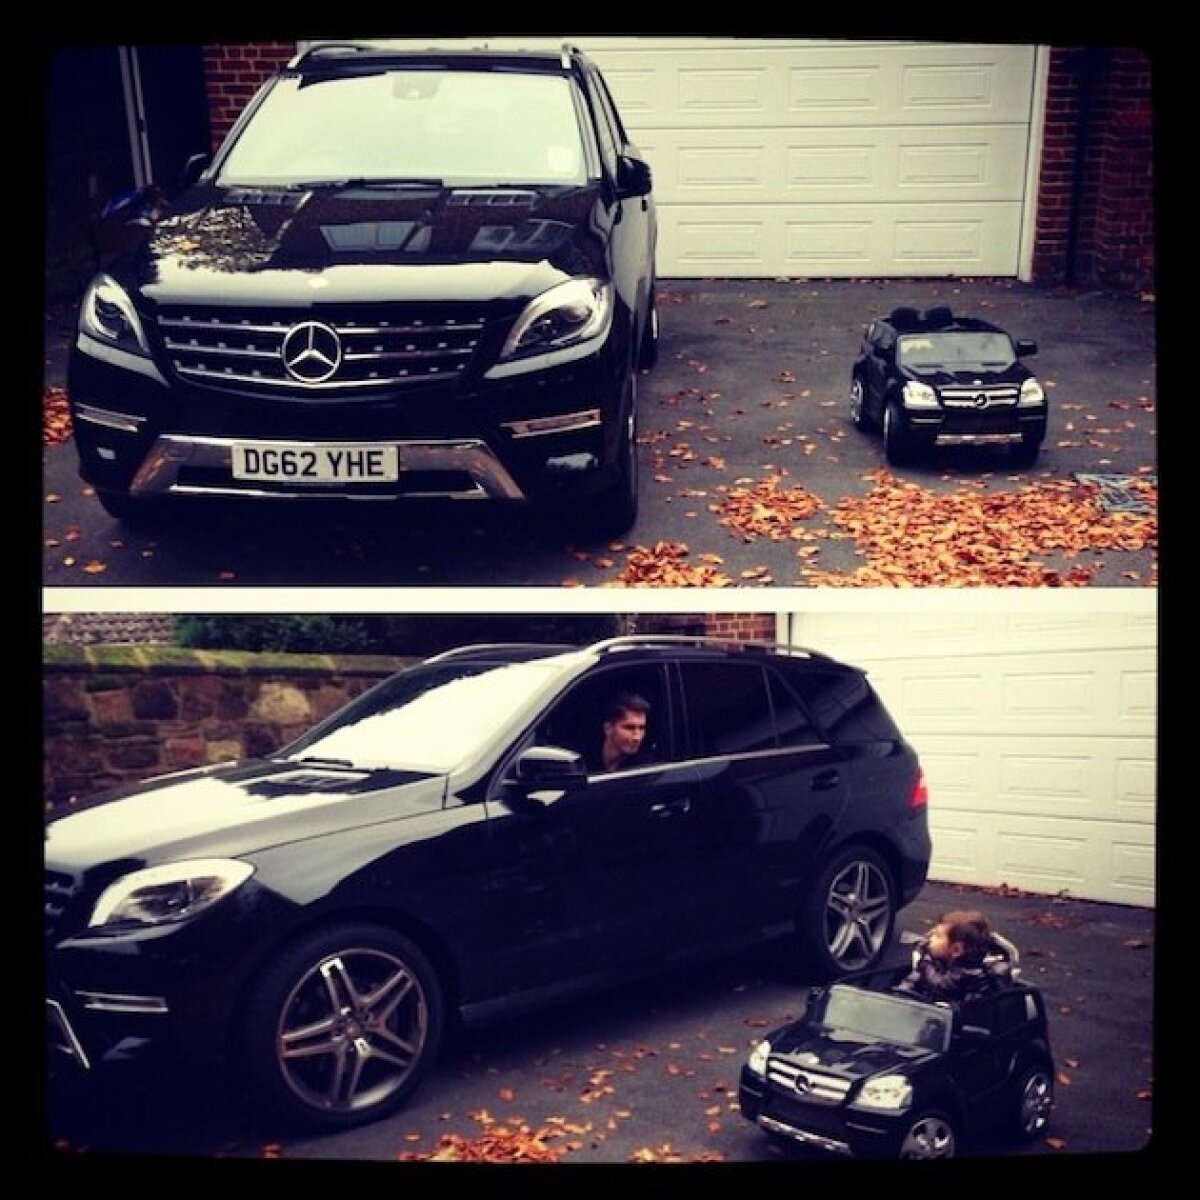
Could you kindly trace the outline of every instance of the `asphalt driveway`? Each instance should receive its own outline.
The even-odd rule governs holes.
[[[402,1112],[376,1124],[330,1137],[285,1137],[226,1096],[213,1080],[197,1080],[161,1064],[117,1066],[86,1089],[52,1082],[46,1116],[51,1163],[93,1174],[104,1163],[123,1171],[133,1158],[171,1160],[263,1159],[391,1164],[454,1161],[634,1164],[828,1163],[817,1152],[781,1149],[736,1112],[736,1083],[743,1058],[757,1037],[798,1012],[805,982],[781,966],[777,949],[767,948],[462,1036],[450,1045],[434,1072]],[[1001,1142],[976,1145],[968,1156],[1009,1159],[1089,1157],[1108,1174],[1139,1165],[1144,1150],[1161,1145],[1163,1118],[1160,1088],[1173,1063],[1155,1062],[1155,913],[1147,909],[933,882],[902,915],[901,928],[921,934],[948,908],[976,907],[1020,949],[1022,976],[1042,988],[1047,1000],[1057,1082],[1054,1116],[1044,1137],[1020,1147]]]
[[[659,365],[641,379],[641,516],[626,538],[610,543],[583,543],[524,511],[480,505],[286,508],[183,509],[152,530],[133,531],[108,517],[78,478],[71,440],[48,440],[43,455],[43,584],[49,587],[170,585],[485,586],[526,585],[589,587],[1153,586],[1157,583],[1156,332],[1154,299],[1036,288],[1009,280],[691,281],[661,282],[662,350]],[[1003,450],[960,448],[900,472],[887,467],[878,437],[856,431],[846,417],[849,371],[864,323],[900,303],[922,308],[937,304],[987,318],[1040,344],[1034,366],[1051,396],[1051,426],[1041,459],[1033,469],[1013,471]],[[67,306],[46,317],[46,385],[61,390],[73,315]],[[1131,495],[1146,512],[1118,511]],[[1079,476],[1103,476],[1101,490]]]

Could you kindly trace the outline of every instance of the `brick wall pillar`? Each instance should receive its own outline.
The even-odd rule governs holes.
[[[215,150],[241,111],[266,79],[291,59],[296,54],[296,44],[292,42],[262,42],[250,44],[216,44],[203,47],[213,146]]]
[[[705,635],[733,640],[764,641],[774,642],[776,638],[776,620],[774,614],[748,613],[719,613],[705,615]]]

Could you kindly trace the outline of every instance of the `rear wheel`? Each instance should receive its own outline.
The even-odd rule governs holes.
[[[240,1064],[246,1084],[271,1111],[291,1125],[324,1130],[344,1129],[372,1121],[396,1109],[415,1088],[436,1055],[444,1022],[443,1001],[437,978],[425,955],[408,939],[384,927],[354,923],[315,931],[288,947],[266,965],[248,1000],[240,1032]]]
[[[936,1109],[929,1109],[918,1114],[908,1124],[898,1150],[898,1157],[904,1159],[919,1159],[950,1158],[956,1156],[958,1139],[955,1123],[947,1113]]]
[[[1021,1074],[1014,1090],[1015,1102],[1012,1113],[1012,1119],[1015,1135],[1024,1140],[1030,1140],[1041,1134],[1048,1125],[1054,1102],[1054,1080],[1050,1071],[1042,1067],[1029,1067]]]
[[[895,894],[889,869],[879,854],[866,846],[851,846],[836,854],[824,867],[810,891],[798,919],[797,932],[804,960],[827,978],[853,971],[866,970],[877,964],[890,942],[896,915]]]

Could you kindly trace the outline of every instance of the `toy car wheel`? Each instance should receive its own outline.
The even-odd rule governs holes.
[[[898,1157],[904,1159],[926,1159],[955,1157],[958,1139],[955,1124],[948,1114],[940,1110],[930,1109],[917,1114],[909,1123],[899,1145]]]
[[[1041,1067],[1030,1067],[1025,1070],[1018,1079],[1015,1089],[1016,1104],[1013,1113],[1015,1131],[1018,1137],[1027,1140],[1035,1138],[1045,1130],[1049,1122],[1054,1102],[1054,1080],[1050,1071]]]
[[[1036,462],[1039,456],[1041,447],[1041,440],[1034,438],[1023,438],[1021,442],[1013,444],[1010,448],[1009,455],[1013,465],[1021,467],[1032,467]]]
[[[891,939],[895,917],[895,900],[890,871],[881,857],[866,846],[851,846],[834,856],[825,867],[809,893],[798,920],[797,935],[805,962],[825,977],[834,977],[848,972],[870,969],[880,960]]]
[[[905,427],[899,405],[893,400],[885,407],[883,419],[883,435],[885,454],[888,462],[893,465],[905,465],[911,462],[914,455],[914,448],[911,436]]]
[[[338,1130],[369,1122],[397,1108],[416,1086],[436,1055],[443,1025],[443,1002],[437,978],[425,955],[410,940],[383,927],[366,924],[344,924],[311,933],[285,949],[267,965],[252,991],[242,1022],[240,1064],[248,1086],[268,1108],[288,1124],[311,1129]]]
[[[855,374],[851,382],[849,400],[849,416],[853,425],[860,430],[867,428],[868,422],[865,410],[865,390],[861,376]]]

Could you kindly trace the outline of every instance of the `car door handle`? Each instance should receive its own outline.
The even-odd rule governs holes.
[[[650,813],[655,816],[666,817],[685,814],[690,810],[691,802],[690,797],[676,800],[651,804]]]
[[[812,777],[810,784],[811,790],[820,791],[830,790],[840,785],[840,772],[834,769],[819,772]]]

